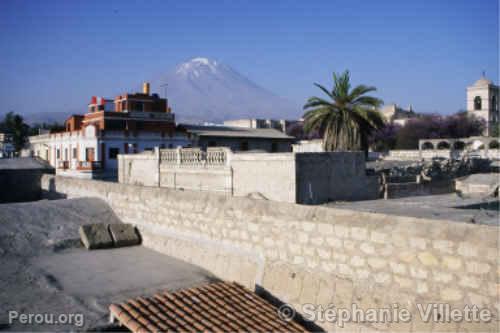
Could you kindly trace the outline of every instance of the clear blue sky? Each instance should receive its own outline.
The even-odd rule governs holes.
[[[54,1],[0,0],[0,113],[12,110],[22,113],[48,111],[83,111],[91,95],[112,96],[137,85],[143,80],[153,77],[192,57],[203,56],[219,60],[231,66],[264,87],[301,105],[308,96],[320,94],[312,82],[330,85],[332,71],[350,70],[354,83],[364,83],[378,86],[378,94],[387,103],[394,102],[406,106],[411,103],[417,111],[449,113],[465,107],[465,87],[479,78],[481,71],[485,69],[488,77],[498,83],[499,61],[499,0],[338,0],[316,1],[188,1]]]

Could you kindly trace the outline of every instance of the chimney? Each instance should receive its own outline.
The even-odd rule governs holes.
[[[149,82],[144,82],[143,85],[143,93],[147,95],[151,94],[150,93],[150,86]]]

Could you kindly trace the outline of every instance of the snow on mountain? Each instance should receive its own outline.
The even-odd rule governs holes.
[[[162,85],[167,84],[167,93],[170,104],[179,121],[188,122],[222,122],[223,120],[245,118],[297,118],[302,114],[299,106],[264,89],[225,64],[207,58],[197,57],[179,65],[171,71],[152,82],[152,91],[159,92],[163,97],[164,91]]]

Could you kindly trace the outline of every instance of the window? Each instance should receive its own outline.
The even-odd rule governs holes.
[[[94,152],[94,148],[86,148],[86,161],[94,161],[95,156]]]
[[[60,151],[58,148],[56,151],[56,158],[59,159],[60,159]]]
[[[476,96],[474,99],[474,110],[481,110],[482,108],[482,101],[480,96]]]
[[[68,148],[65,148],[64,153],[64,160],[68,160]]]
[[[120,150],[119,148],[109,148],[108,155],[110,160],[111,159],[117,159],[117,155],[119,154]]]
[[[493,111],[497,111],[498,109],[497,100],[496,96],[492,96],[492,101],[491,99],[492,107]]]
[[[271,147],[271,152],[278,152],[278,143],[274,142],[272,142]]]
[[[143,149],[145,150],[143,151],[153,151],[153,148],[147,147]]]
[[[216,141],[209,141],[208,143],[208,147],[216,147],[217,145]]]
[[[430,142],[424,142],[422,145],[422,149],[425,150],[429,150],[434,149],[434,145]]]
[[[73,148],[72,151],[72,157],[73,159],[77,159],[77,148]]]
[[[249,147],[248,142],[246,141],[242,142],[241,142],[240,146],[240,150],[243,151],[248,151]]]
[[[437,148],[438,149],[442,150],[451,148],[449,143],[445,141],[442,141],[438,143]]]

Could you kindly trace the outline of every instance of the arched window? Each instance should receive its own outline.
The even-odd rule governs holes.
[[[482,101],[480,96],[476,96],[474,99],[474,110],[481,110],[482,108]]]
[[[430,142],[424,142],[422,145],[422,149],[425,150],[430,150],[434,149],[434,145]]]
[[[442,141],[438,143],[437,148],[438,149],[445,150],[443,149],[448,149],[450,148],[450,144],[449,143],[445,141]]]

